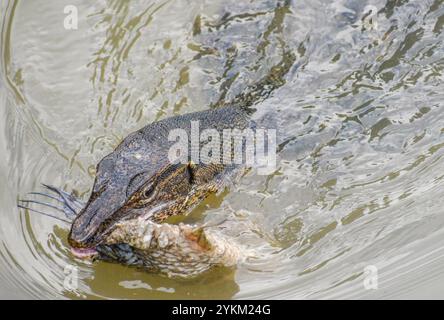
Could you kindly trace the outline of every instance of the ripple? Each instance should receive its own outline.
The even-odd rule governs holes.
[[[79,31],[63,30],[63,4],[57,0],[41,3],[12,1],[1,2],[1,44],[0,120],[3,125],[0,134],[0,177],[5,183],[1,186],[0,287],[0,296],[11,295],[24,298],[157,298],[162,299],[185,298],[386,298],[437,297],[442,295],[443,229],[441,188],[444,175],[444,118],[442,98],[444,36],[442,32],[444,12],[443,1],[359,1],[355,0],[255,2],[227,1],[200,2],[160,1],[151,4],[117,1],[79,2]],[[218,268],[192,280],[171,279],[132,268],[102,262],[90,263],[74,259],[67,246],[67,227],[39,215],[15,208],[17,199],[44,183],[59,186],[84,198],[88,196],[94,177],[96,163],[116,146],[129,132],[167,116],[202,110],[236,100],[240,93],[250,92],[257,82],[273,75],[273,67],[294,59],[294,66],[281,81],[283,85],[271,93],[264,89],[255,101],[255,120],[266,125],[272,118],[279,129],[279,168],[267,178],[249,173],[228,193],[209,199],[191,215],[190,221],[224,215],[233,227],[222,230],[255,254],[235,269]],[[379,290],[365,290],[367,267],[376,266]]]

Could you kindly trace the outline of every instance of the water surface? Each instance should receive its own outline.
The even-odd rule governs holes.
[[[443,109],[444,29],[444,4],[442,0],[395,0],[211,1],[83,1],[13,0],[0,2],[1,51],[0,110],[0,178],[0,297],[30,298],[361,298],[444,297],[444,196],[444,114]],[[16,208],[17,199],[45,184],[56,185],[86,200],[92,187],[96,163],[129,133],[161,118],[205,109],[231,99],[266,74],[281,60],[286,49],[296,56],[296,64],[285,77],[286,83],[256,107],[261,115],[272,111],[286,141],[280,147],[278,170],[269,176],[258,176],[250,171],[231,191],[209,199],[193,216],[206,220],[222,214],[237,227],[224,230],[235,240],[258,253],[235,269],[218,268],[192,280],[170,279],[133,268],[101,262],[89,263],[74,259],[66,243],[67,224]],[[64,29],[65,5],[76,5],[79,17],[78,30]],[[365,290],[365,271],[371,265],[378,269],[378,290]],[[64,283],[69,266],[78,268],[78,289],[68,291]]]

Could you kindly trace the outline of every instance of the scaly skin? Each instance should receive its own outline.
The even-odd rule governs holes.
[[[295,56],[291,52],[285,51],[281,62],[271,68],[269,74],[228,103],[220,100],[214,109],[172,117],[150,124],[126,137],[122,143],[110,154],[101,160],[97,167],[97,173],[92,192],[87,204],[73,221],[68,238],[69,243],[79,256],[82,251],[89,253],[97,250],[99,259],[144,267],[148,270],[164,273],[174,276],[188,277],[204,271],[215,265],[234,265],[241,256],[238,247],[214,230],[205,231],[201,229],[196,233],[192,226],[162,224],[169,216],[186,214],[210,194],[218,192],[233,183],[234,178],[244,169],[244,165],[230,164],[204,164],[202,160],[198,163],[172,164],[167,157],[173,142],[167,140],[169,132],[174,129],[184,129],[190,138],[191,121],[198,121],[201,132],[206,129],[216,129],[221,137],[223,129],[238,129],[255,128],[255,124],[250,118],[253,104],[269,96],[272,91],[285,83],[284,77],[289,71],[295,60]]]
[[[173,215],[186,213],[210,194],[219,191],[229,183],[228,178],[242,169],[242,165],[205,164],[200,162],[195,164],[172,164],[167,156],[170,148],[175,142],[168,141],[168,135],[171,130],[179,128],[184,129],[190,137],[191,121],[198,121],[201,131],[208,128],[214,129],[221,133],[223,129],[232,128],[245,129],[253,124],[243,110],[229,107],[219,109],[193,113],[169,118],[149,125],[136,132],[131,134],[109,155],[104,158],[97,166],[97,175],[91,196],[87,204],[73,222],[69,238],[71,246],[79,248],[86,248],[95,246],[104,241],[116,222],[141,216],[152,221],[161,222]]]

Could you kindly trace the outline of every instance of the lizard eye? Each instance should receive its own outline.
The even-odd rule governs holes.
[[[148,185],[144,187],[143,187],[131,197],[130,202],[132,202],[134,206],[138,207],[142,207],[148,204],[156,193],[155,188],[153,183],[152,183]]]
[[[151,197],[154,193],[154,189],[155,189],[153,185],[150,185],[145,188],[144,189],[141,194],[144,199],[147,199]]]

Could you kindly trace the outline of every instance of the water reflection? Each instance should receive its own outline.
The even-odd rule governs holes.
[[[444,222],[441,217],[444,139],[442,104],[444,4],[442,0],[418,1],[353,1],[183,1],[101,1],[92,5],[85,1],[38,1],[1,1],[1,74],[0,91],[1,117],[0,148],[4,156],[0,162],[1,202],[0,284],[4,293],[23,297],[170,298],[249,298],[405,296],[427,285],[439,293],[442,235]],[[227,102],[240,103],[236,98],[249,92],[280,63],[291,60],[295,64],[272,95],[265,89],[254,102],[256,120],[266,124],[271,118],[280,129],[280,167],[271,176],[261,177],[248,173],[234,189],[220,198],[209,199],[190,219],[210,218],[222,214],[235,226],[226,232],[257,254],[234,270],[217,269],[194,280],[181,281],[144,273],[139,270],[106,263],[90,264],[72,259],[66,243],[66,227],[39,216],[16,210],[17,197],[38,188],[41,182],[57,185],[86,198],[92,185],[95,164],[130,132],[166,116],[211,108]],[[378,266],[383,291],[369,292],[361,287],[366,265]],[[63,29],[64,5],[76,4],[79,14],[79,30],[69,31]],[[79,286],[73,293],[64,288],[67,264],[78,268]],[[434,283],[420,276],[429,273]]]

